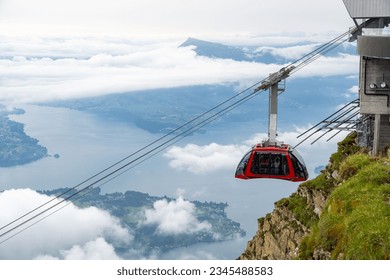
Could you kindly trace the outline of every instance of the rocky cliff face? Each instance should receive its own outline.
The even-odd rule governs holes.
[[[303,238],[310,233],[310,226],[314,221],[318,220],[321,213],[325,205],[328,194],[322,190],[317,190],[301,185],[296,192],[286,199],[283,199],[275,203],[275,209],[264,218],[258,219],[258,231],[251,241],[248,242],[246,250],[239,258],[243,260],[260,259],[283,259],[290,260],[298,257],[300,243]]]

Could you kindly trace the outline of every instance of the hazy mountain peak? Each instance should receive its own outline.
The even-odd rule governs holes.
[[[244,50],[240,48],[226,45],[219,43],[211,42],[190,37],[186,41],[182,43],[179,47],[195,46],[195,50],[198,55],[203,56],[214,58],[229,59],[240,61],[249,60]]]

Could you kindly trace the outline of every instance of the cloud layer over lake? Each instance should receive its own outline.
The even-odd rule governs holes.
[[[81,209],[71,203],[53,215],[49,216],[43,220],[36,224],[27,223],[9,234],[5,235],[0,241],[6,241],[0,245],[0,259],[32,259],[36,258],[53,259],[118,259],[119,257],[115,252],[114,247],[126,245],[130,246],[133,238],[131,233],[126,229],[120,225],[119,220],[104,211],[94,207],[90,207]],[[0,225],[7,225],[8,223],[52,199],[52,198],[38,193],[30,189],[12,189],[0,193]],[[23,219],[1,230],[1,234],[19,224]],[[53,212],[49,211],[33,221],[35,222]],[[20,234],[12,237],[12,235],[24,229]],[[53,203],[59,202],[56,198]],[[43,208],[36,212],[40,212]]]
[[[176,40],[155,41],[131,40],[124,38],[94,37],[90,38],[31,38],[23,39],[19,38],[1,37],[0,49],[1,53],[0,62],[1,87],[0,100],[18,102],[38,102],[86,97],[151,89],[179,87],[184,86],[235,83],[249,84],[258,82],[273,72],[278,70],[285,65],[245,61],[237,61],[230,59],[219,59],[197,55],[193,47],[177,47],[183,42]],[[330,57],[323,57],[317,62],[296,73],[294,77],[328,76],[337,75],[355,75],[359,58],[355,55],[343,54]],[[267,50],[279,57],[290,59],[299,55],[314,47],[310,42],[308,45],[284,48],[272,48]]]

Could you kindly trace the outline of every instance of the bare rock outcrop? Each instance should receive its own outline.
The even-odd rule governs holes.
[[[292,260],[298,257],[300,243],[303,238],[310,233],[310,226],[312,222],[318,219],[325,205],[327,197],[327,193],[321,190],[306,187],[301,185],[296,192],[289,197],[276,202],[273,212],[269,214],[265,217],[258,220],[258,230],[254,237],[248,243],[245,252],[237,259],[246,260],[260,259],[277,260]],[[326,259],[327,252],[318,252],[318,259]]]

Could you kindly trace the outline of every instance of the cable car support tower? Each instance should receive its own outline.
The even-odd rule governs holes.
[[[260,91],[269,90],[269,103],[268,136],[268,140],[263,143],[266,146],[277,146],[278,142],[276,138],[277,136],[277,126],[278,104],[278,96],[285,91],[286,78],[288,77],[293,69],[296,67],[292,65],[291,66],[285,67],[281,69],[277,72],[272,74],[264,81],[263,81],[261,85],[255,89],[255,92]]]

